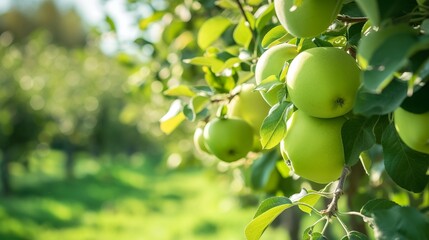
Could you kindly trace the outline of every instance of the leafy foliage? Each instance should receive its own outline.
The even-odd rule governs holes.
[[[418,239],[426,237],[424,231],[415,229],[416,235],[401,228],[389,227],[382,223],[382,219],[391,217],[389,225],[402,224],[396,215],[401,212],[423,225],[425,217],[416,213],[416,208],[427,208],[427,200],[416,201],[408,192],[414,192],[418,198],[427,193],[428,175],[428,154],[410,149],[400,138],[395,127],[394,111],[401,107],[414,113],[424,114],[429,108],[427,94],[429,73],[428,68],[428,27],[429,8],[423,3],[414,0],[338,1],[342,9],[331,25],[315,37],[307,38],[289,33],[279,20],[277,10],[287,2],[292,4],[292,12],[304,6],[305,0],[245,1],[220,0],[199,2],[195,1],[170,1],[159,13],[153,12],[139,23],[144,35],[150,27],[156,24],[163,36],[157,41],[150,41],[149,37],[139,42],[155,49],[149,58],[158,64],[150,69],[150,76],[163,84],[164,95],[171,100],[171,106],[160,122],[163,133],[171,134],[188,120],[200,127],[227,110],[229,102],[237,95],[237,87],[244,83],[254,83],[255,66],[264,52],[278,44],[289,43],[299,52],[318,47],[333,47],[342,49],[356,59],[361,71],[360,84],[352,111],[342,116],[347,119],[342,128],[341,135],[345,169],[335,187],[328,184],[323,189],[294,174],[292,162],[286,161],[290,174],[279,166],[276,155],[278,146],[288,130],[287,120],[297,108],[290,98],[285,81],[292,58],[281,63],[282,69],[262,80],[255,88],[263,97],[278,100],[272,106],[257,132],[255,148],[244,158],[229,165],[246,173],[251,169],[249,184],[259,191],[268,182],[270,173],[278,169],[282,176],[274,194],[291,196],[274,196],[263,201],[245,231],[247,239],[259,239],[267,227],[284,211],[296,206],[305,213],[315,213],[320,218],[301,235],[305,239],[326,239],[328,234],[326,228],[334,217],[345,233],[337,239],[371,239],[371,233],[353,223],[352,228],[348,228],[343,220],[349,215],[358,215],[375,227],[376,231],[375,237],[381,239],[385,236],[393,238],[403,231],[406,236]],[[394,201],[380,200],[370,201],[359,213],[353,211],[354,194],[367,201],[375,196],[404,195],[410,207],[399,207]],[[347,207],[351,212],[338,208],[338,200],[343,193],[349,193]],[[317,210],[320,197],[330,198],[331,202],[325,210]],[[285,194],[292,189],[302,189],[297,184],[306,184],[313,188],[296,194]],[[369,179],[358,177],[360,165],[364,167]],[[175,10],[184,8],[191,17],[185,18]],[[319,230],[314,225],[325,221],[325,226]],[[308,24],[319,19],[305,19],[301,22]],[[350,169],[350,186],[345,183]],[[312,146],[305,146],[303,151],[311,151]],[[259,109],[246,109],[254,114]],[[365,196],[359,186],[368,191]],[[363,200],[358,203],[364,205]]]

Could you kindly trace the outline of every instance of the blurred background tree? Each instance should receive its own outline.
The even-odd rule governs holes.
[[[195,126],[179,118],[180,127],[166,137],[165,129],[160,129],[160,121],[175,99],[161,95],[167,89],[180,83],[204,84],[204,74],[199,67],[182,61],[203,54],[196,41],[198,30],[207,18],[221,13],[214,0],[199,1],[159,0],[98,1],[98,8],[90,10],[102,17],[95,27],[82,19],[82,14],[67,1],[35,0],[11,1],[0,17],[0,189],[0,239],[139,239],[169,239],[236,239],[243,236],[241,229],[252,217],[254,208],[243,208],[247,206],[255,207],[257,198],[244,189],[244,179],[241,171],[222,164],[212,158],[194,151],[192,137]],[[108,3],[115,3],[123,8],[122,14],[116,15],[108,11]],[[123,28],[120,17],[129,18],[132,28]],[[244,192],[240,199],[230,193]],[[239,12],[231,9],[232,16],[240,16]],[[224,45],[232,40],[225,34]],[[88,7],[92,2],[82,2],[81,6]],[[201,165],[212,166],[202,172]],[[228,213],[228,220],[218,213]],[[124,31],[132,36],[124,39]],[[276,236],[286,236],[282,230]],[[219,171],[226,174],[212,174]]]
[[[65,175],[69,178],[73,177],[73,164],[76,151],[85,151],[96,155],[105,154],[133,153],[143,151],[153,156],[160,156],[161,149],[149,135],[142,134],[134,124],[125,124],[120,118],[128,100],[124,85],[129,69],[118,65],[116,59],[106,56],[99,47],[99,34],[84,26],[75,10],[71,9],[61,12],[52,1],[45,1],[32,13],[24,12],[17,6],[0,16],[1,66],[1,118],[2,181],[3,185],[2,189],[5,194],[10,192],[8,165],[10,161],[20,161],[27,164],[26,156],[36,149],[50,148],[62,150],[65,154]],[[151,119],[150,113],[143,111],[147,118]],[[144,103],[140,102],[140,107],[144,108]]]

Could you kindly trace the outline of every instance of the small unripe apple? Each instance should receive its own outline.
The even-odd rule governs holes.
[[[260,143],[260,129],[262,124],[270,109],[270,106],[264,100],[259,92],[255,90],[255,85],[250,83],[240,85],[240,91],[237,96],[232,99],[228,106],[228,116],[240,118],[246,121],[253,129],[255,135],[254,140],[254,149],[259,151],[262,147]]]
[[[244,120],[236,118],[216,118],[207,123],[204,129],[204,133],[203,133],[205,144],[210,152],[222,161],[229,162],[236,161],[246,156],[248,152],[252,149],[253,143],[253,137],[254,135],[252,127]]]
[[[290,161],[294,173],[304,178],[317,183],[325,184],[338,179],[341,175],[345,160],[341,133],[341,129],[346,119],[343,117],[332,118],[326,119],[313,117],[306,114],[300,110],[295,111],[287,122],[287,131],[285,137],[280,144],[282,155],[285,159]]]
[[[416,151],[423,152],[421,153],[429,154],[429,112],[418,114],[412,113],[405,110],[401,108],[399,108],[394,111],[394,119],[395,127],[401,139],[407,146]]]
[[[274,6],[277,17],[284,28],[293,35],[300,38],[308,38],[317,36],[326,31],[335,19],[340,11],[342,6],[343,0],[303,0],[299,6],[294,6],[296,0],[274,0]]]
[[[305,50],[297,55],[291,63],[286,77],[287,87],[290,99],[296,107],[311,116],[323,118],[331,118],[340,116],[346,114],[353,108],[358,88],[360,85],[360,70],[355,60],[343,50],[332,47],[318,47]]]
[[[255,79],[257,84],[261,84],[262,81],[269,77],[273,75],[279,77],[287,61],[293,59],[298,53],[295,45],[284,43],[270,48],[262,54],[258,61],[256,65],[255,72]],[[279,102],[279,93],[284,86],[282,85],[278,85],[268,92],[260,92],[265,101],[271,106],[272,106]],[[280,81],[284,81],[284,79],[280,79]]]

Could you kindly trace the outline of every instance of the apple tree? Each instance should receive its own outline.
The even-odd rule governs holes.
[[[343,232],[334,239],[429,239],[429,193],[428,189],[429,141],[429,1],[421,0],[324,0],[247,0],[191,1],[172,1],[159,12],[154,11],[152,16],[140,21],[140,28],[147,33],[147,26],[157,25],[163,36],[174,36],[170,43],[161,48],[152,43],[155,52],[169,50],[168,62],[179,57],[181,62],[171,66],[171,78],[159,79],[166,87],[164,95],[173,100],[169,110],[160,121],[161,129],[168,135],[186,120],[195,124],[194,140],[196,148],[203,152],[203,157],[212,157],[242,170],[247,186],[259,192],[265,192],[267,197],[261,204],[245,229],[246,239],[259,239],[265,230],[281,213],[298,209],[302,214],[315,216],[313,224],[303,226],[299,236],[290,236],[294,239],[324,239],[331,235],[329,228],[338,226]],[[179,76],[173,76],[178,68]]]

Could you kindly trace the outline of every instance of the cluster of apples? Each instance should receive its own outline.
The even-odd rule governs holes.
[[[284,159],[290,162],[290,166],[294,173],[309,180],[319,183],[326,183],[336,180],[341,174],[344,164],[344,155],[341,134],[341,128],[346,119],[344,115],[351,111],[360,82],[360,70],[354,58],[349,55],[343,50],[332,47],[321,47],[313,48],[297,53],[295,46],[286,43],[271,48],[262,55],[256,69],[256,82],[261,82],[270,75],[280,73],[286,62],[291,60],[285,79],[288,93],[288,101],[292,102],[297,109],[288,119],[286,135],[280,144],[281,152]],[[300,38],[306,38],[318,36],[328,28],[332,23],[340,11],[343,0],[330,0],[324,1],[312,0],[302,1],[300,6],[294,6],[295,0],[274,0],[274,6],[277,17],[282,26],[291,34]],[[279,94],[274,91],[270,91],[269,96],[263,96],[269,103],[272,97]],[[309,21],[309,19],[319,19],[316,21]],[[277,62],[277,66],[273,63]]]
[[[199,150],[214,155],[219,159],[226,162],[234,162],[246,156],[251,151],[259,151],[263,148],[260,143],[260,128],[264,119],[268,114],[270,107],[261,96],[258,91],[255,91],[255,84],[245,83],[233,90],[234,96],[227,106],[228,111],[226,115],[212,119],[203,127],[197,128],[194,134],[194,143]]]
[[[290,161],[290,166],[297,175],[318,183],[328,183],[337,179],[341,174],[344,164],[344,154],[341,133],[341,128],[346,119],[344,115],[351,111],[354,105],[356,95],[360,82],[360,70],[355,60],[343,50],[332,47],[319,47],[306,50],[298,54],[291,62],[286,77],[286,84],[290,100],[297,109],[287,121],[287,129],[285,137],[280,144],[282,154],[285,159]]]

